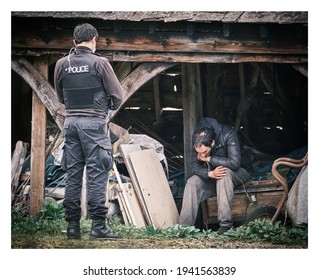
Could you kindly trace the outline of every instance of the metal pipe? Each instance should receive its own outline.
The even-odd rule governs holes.
[[[288,186],[287,179],[280,175],[278,171],[277,172],[277,167],[280,165],[284,165],[297,168],[300,168],[304,166],[308,163],[308,153],[301,159],[293,159],[285,157],[279,158],[275,160],[272,166],[272,174],[283,187],[284,191],[283,195],[276,208],[278,208],[277,209],[271,221],[273,223],[274,223],[283,207],[288,197]]]

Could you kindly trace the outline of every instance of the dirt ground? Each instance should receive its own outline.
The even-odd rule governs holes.
[[[276,244],[265,242],[255,242],[222,240],[204,239],[167,239],[163,238],[145,239],[128,239],[95,241],[91,241],[87,239],[77,240],[68,240],[64,237],[60,237],[54,238],[50,237],[20,238],[12,238],[11,248],[15,249],[32,248],[37,249],[95,249],[93,248],[100,249],[306,249],[308,244]]]

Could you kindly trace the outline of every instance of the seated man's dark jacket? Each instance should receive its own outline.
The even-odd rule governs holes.
[[[223,124],[218,123],[216,119],[210,118],[203,118],[198,124],[197,128],[207,127],[215,130],[216,137],[215,142],[215,146],[213,149],[209,164],[206,163],[197,159],[197,153],[193,153],[193,160],[190,166],[191,172],[193,175],[197,175],[204,179],[209,179],[207,172],[214,169],[218,166],[222,166],[230,169],[234,171],[238,170],[241,166],[241,153],[240,142],[238,136],[236,132],[231,126]]]

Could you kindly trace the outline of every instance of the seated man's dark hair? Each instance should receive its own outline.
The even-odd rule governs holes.
[[[92,40],[94,37],[98,38],[98,36],[99,36],[96,28],[90,24],[86,23],[82,24],[80,24],[76,26],[73,33],[73,37],[76,44],[79,44],[83,42]]]
[[[204,128],[200,128],[194,131],[192,138],[193,145],[194,147],[198,147],[202,145],[207,146],[207,147],[211,146],[212,141],[215,140],[216,134],[215,136],[215,132],[213,128],[209,128],[203,127]]]

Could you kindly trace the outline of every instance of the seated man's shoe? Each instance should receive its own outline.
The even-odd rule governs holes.
[[[231,227],[225,226],[220,226],[218,230],[217,229],[217,234],[220,235],[222,235],[226,232],[231,229]]]
[[[106,224],[105,220],[92,220],[92,227],[90,235],[90,240],[109,239],[116,239],[121,238],[120,236],[116,234],[111,232],[106,226]]]
[[[70,240],[77,240],[81,239],[80,224],[81,223],[77,220],[73,220],[69,221],[67,229],[67,238]]]

